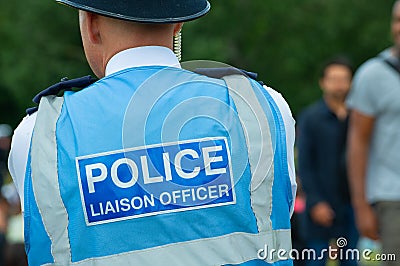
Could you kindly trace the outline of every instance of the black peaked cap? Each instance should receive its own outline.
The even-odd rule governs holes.
[[[182,22],[192,20],[205,15],[210,9],[210,3],[206,0],[112,0],[56,0],[56,1],[78,9],[95,13],[102,15],[124,20],[148,23],[171,23]]]

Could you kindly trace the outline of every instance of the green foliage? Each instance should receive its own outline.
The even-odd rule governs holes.
[[[318,75],[322,63],[333,56],[338,55],[347,55],[357,66],[367,59],[374,56],[380,51],[391,45],[390,32],[390,21],[391,9],[394,1],[344,0],[304,0],[300,1],[292,0],[277,1],[273,0],[236,0],[232,1],[224,0],[213,0],[212,5],[212,10],[205,18],[187,24],[184,28],[184,60],[192,60],[198,58],[206,58],[225,62],[235,66],[259,73],[259,78],[283,94],[296,114],[305,106],[320,96],[320,91],[318,85]]]
[[[35,94],[66,76],[75,77],[90,73],[81,47],[77,11],[57,4],[53,1],[23,0],[25,1],[9,1],[1,3],[0,16],[0,37],[1,41],[0,60],[1,93],[0,108],[0,123],[5,122],[15,126],[23,116],[26,108],[33,106],[31,100]]]
[[[211,0],[212,8],[210,14],[199,20],[187,23],[183,31],[183,60],[205,59],[225,62],[241,68],[259,73],[259,78],[282,93],[291,106],[295,114],[302,108],[320,96],[318,85],[318,74],[321,63],[336,54],[344,54],[349,56],[357,66],[383,49],[391,45],[390,32],[390,13],[394,0],[377,1],[363,0],[298,0]],[[0,123],[8,122],[14,127],[24,114],[25,108],[32,106],[30,101],[35,94],[66,76],[73,78],[91,73],[84,56],[79,34],[77,10],[57,5],[53,0],[26,0],[22,1],[2,1],[0,11],[0,37],[1,41],[0,58]]]

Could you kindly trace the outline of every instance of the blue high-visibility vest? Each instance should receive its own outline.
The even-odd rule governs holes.
[[[287,163],[285,129],[280,112],[270,95],[257,82],[236,74],[222,79],[214,79],[181,69],[152,66],[127,69],[103,78],[79,92],[66,92],[63,97],[47,96],[41,99],[31,144],[25,183],[25,233],[26,249],[30,265],[237,265],[292,264],[288,254],[291,247],[290,234],[290,208],[293,201]],[[287,251],[286,258],[281,254],[278,250]]]

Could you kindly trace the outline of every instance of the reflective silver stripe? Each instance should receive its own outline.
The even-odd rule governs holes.
[[[267,262],[272,263],[280,260],[278,256],[278,250],[282,249],[289,252],[291,247],[291,239],[290,230],[275,230],[277,231],[263,232],[258,234],[236,233],[214,238],[204,239],[172,244],[148,249],[135,251],[109,256],[88,259],[73,263],[70,265],[91,266],[128,265],[150,265],[154,266],[163,265],[186,266],[187,265],[196,266],[213,265],[238,264],[258,258],[259,250],[267,248],[267,252],[272,253],[272,258],[267,256]],[[271,252],[273,248],[276,252]],[[51,266],[57,264],[47,264]]]
[[[272,211],[272,188],[274,177],[273,158],[274,154],[268,120],[262,107],[259,102],[250,82],[247,78],[241,75],[233,75],[224,77],[225,82],[229,88],[230,95],[233,99],[237,109],[238,115],[244,130],[248,150],[250,167],[252,176],[251,183],[251,205],[257,221],[258,230],[261,232],[272,230],[272,223],[270,218]]]
[[[71,253],[68,232],[68,215],[61,197],[58,179],[57,160],[56,125],[63,103],[63,97],[48,96],[41,99],[32,139],[31,156],[32,182],[33,190],[39,211],[42,217],[45,229],[51,240],[51,251],[56,265],[69,265],[71,262]]]

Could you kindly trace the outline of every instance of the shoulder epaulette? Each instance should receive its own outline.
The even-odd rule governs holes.
[[[258,74],[253,72],[250,72],[245,70],[239,69],[232,67],[224,67],[220,68],[198,68],[194,70],[194,72],[203,75],[213,78],[222,79],[224,76],[235,75],[235,74],[244,75],[254,80],[257,80],[258,76]],[[261,81],[257,81],[262,85],[264,85],[265,84]]]
[[[37,104],[39,104],[41,98],[45,96],[54,95],[58,95],[60,92],[65,91],[69,91],[73,89],[73,88],[77,88],[82,89],[90,85],[96,81],[96,79],[89,75],[90,76],[86,76],[74,79],[69,80],[68,78],[63,78],[60,82],[53,85],[44,90],[39,93],[33,98],[33,102]],[[26,111],[27,114],[30,115],[37,111],[39,107],[31,107],[33,108],[28,108]]]

